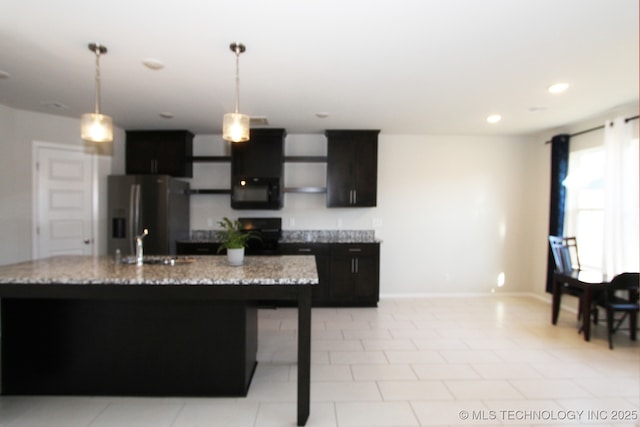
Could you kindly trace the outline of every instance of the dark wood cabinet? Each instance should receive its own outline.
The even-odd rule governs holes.
[[[330,269],[329,299],[345,305],[376,306],[379,299],[379,242],[369,244],[331,244]]]
[[[378,138],[379,130],[327,130],[325,133],[327,137],[327,207],[375,207],[377,202],[377,176]]]
[[[283,195],[284,179],[284,139],[287,132],[283,129],[274,129],[263,128],[259,129],[251,129],[250,140],[246,142],[231,144],[231,209],[260,209],[277,210],[283,207],[284,199]]]
[[[77,291],[84,296],[75,297],[63,292],[56,298],[5,298],[1,300],[3,341],[2,352],[3,367],[2,384],[3,394],[168,396],[246,396],[255,369],[258,340],[257,304],[251,301],[216,300],[209,298],[180,297],[176,294],[188,294],[187,286],[167,297],[159,297],[154,286],[142,286],[141,292],[131,297],[109,297],[108,284],[98,294],[86,289]]]
[[[126,174],[164,174],[179,177],[193,177],[192,159],[193,151],[193,133],[184,130],[154,131],[126,131]]]
[[[251,129],[250,134],[250,141],[241,143],[233,143],[231,146],[231,171],[232,177],[259,177],[280,178],[283,176],[284,156],[284,141],[286,134],[285,129],[262,128],[258,129]]]
[[[312,288],[312,304],[315,306],[327,305],[330,301],[329,294],[330,272],[329,266],[330,254],[330,247],[326,244],[311,243],[307,244],[299,243],[287,243],[278,245],[281,255],[315,255],[319,283]]]
[[[221,243],[209,242],[182,242],[178,241],[176,244],[176,255],[214,255],[218,254],[218,249]],[[225,253],[221,252],[223,254]]]
[[[312,293],[312,303],[314,307],[331,306],[376,306],[379,299],[379,273],[380,243],[280,243],[277,249],[272,251],[269,255],[315,255],[319,283],[313,286]],[[177,242],[177,255],[216,255],[219,243],[211,242]],[[260,301],[263,305],[283,305],[270,301]]]

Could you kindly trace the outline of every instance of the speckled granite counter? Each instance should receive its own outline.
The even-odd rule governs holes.
[[[4,266],[0,266],[0,284],[46,284],[50,283],[61,284],[126,284],[165,285],[206,285],[227,284],[250,285],[285,285],[318,284],[318,279],[314,257],[286,256],[268,257],[246,256],[244,266],[234,267],[228,265],[225,255],[218,256],[178,258],[176,265],[146,264],[142,266],[121,264],[115,265],[112,257],[61,256]]]
[[[284,230],[280,243],[375,243],[380,241],[375,239],[375,232],[372,230]]]
[[[381,241],[376,239],[374,230],[282,230],[282,238],[278,241],[281,243],[378,243]],[[218,242],[217,230],[192,230],[190,242],[200,243],[213,242]]]
[[[318,281],[315,259],[311,256],[246,257],[243,267],[227,266],[225,256],[190,257],[194,262],[178,262],[174,265],[148,264],[142,266],[114,264],[112,257],[61,256],[0,267],[1,356],[0,393],[7,395],[92,395],[159,396],[246,396],[257,362],[257,301],[264,299],[298,301],[298,385],[297,425],[306,425],[310,407],[311,289]]]

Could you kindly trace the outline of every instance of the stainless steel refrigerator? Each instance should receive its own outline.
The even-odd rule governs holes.
[[[113,255],[118,248],[122,255],[135,255],[135,237],[147,229],[149,233],[144,239],[144,254],[153,255],[176,254],[176,240],[185,240],[189,238],[190,224],[189,183],[175,179],[167,175],[110,175],[108,179],[108,252]]]

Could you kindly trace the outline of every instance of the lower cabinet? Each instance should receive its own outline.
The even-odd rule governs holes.
[[[197,242],[182,242],[178,241],[176,244],[176,251],[177,255],[214,255],[218,254],[219,243]]]
[[[312,290],[312,306],[318,306],[326,305],[329,300],[329,295],[328,286],[330,282],[330,248],[328,244],[319,244],[315,243],[309,244],[285,243],[279,245],[279,252],[283,255],[314,255],[316,259],[316,264],[319,282]]]
[[[379,277],[380,243],[280,243],[277,251],[271,255],[315,255],[319,284],[314,286],[312,294],[312,303],[314,307],[327,306],[377,306],[379,298]],[[216,255],[218,243],[184,242],[177,242],[177,255]],[[279,303],[268,301],[263,302],[269,305],[278,305]]]
[[[379,243],[370,244],[331,244],[329,294],[329,300],[342,305],[376,306],[379,299]]]

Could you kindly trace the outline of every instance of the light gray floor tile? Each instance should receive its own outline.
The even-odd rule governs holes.
[[[174,427],[216,427],[239,426],[253,426],[258,413],[259,403],[254,401],[221,398],[219,399],[209,399],[191,402],[187,401],[171,426]]]
[[[181,400],[145,398],[129,398],[127,399],[119,399],[110,403],[89,425],[91,427],[108,427],[117,426],[140,427],[149,426],[153,425],[159,427],[171,427],[184,405]]]
[[[454,397],[442,381],[431,381],[419,380],[417,381],[379,381],[378,384],[385,401],[397,401],[401,400],[405,401],[420,400],[436,400],[453,399]]]
[[[356,403],[350,402],[346,403],[338,402],[336,406],[338,425],[342,427],[380,427],[387,426],[391,427],[404,426],[418,426],[420,425],[409,403],[407,402],[368,402]]]
[[[415,380],[417,377],[413,369],[408,365],[351,365],[351,370],[356,381],[365,381],[394,380]]]

